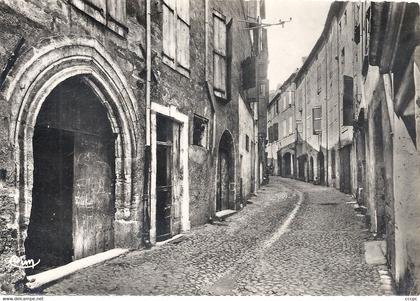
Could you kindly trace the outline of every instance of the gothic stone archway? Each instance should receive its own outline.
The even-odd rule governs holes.
[[[103,46],[98,41],[88,38],[61,37],[42,41],[36,46],[37,52],[28,51],[21,56],[20,64],[14,69],[5,85],[5,97],[12,103],[10,139],[15,147],[14,152],[14,159],[16,166],[16,192],[15,197],[17,205],[16,218],[18,233],[18,252],[23,255],[25,251],[23,243],[26,239],[32,205],[32,199],[34,160],[32,143],[37,118],[43,104],[54,88],[67,79],[76,76],[80,76],[98,97],[106,112],[112,131],[115,136],[115,225],[118,229],[118,245],[122,246],[129,243],[130,230],[138,228],[138,222],[132,208],[138,207],[133,204],[132,181],[133,159],[136,155],[136,136],[137,130],[135,121],[136,109],[134,96],[122,72]]]

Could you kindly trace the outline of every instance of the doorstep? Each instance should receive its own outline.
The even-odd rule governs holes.
[[[216,218],[221,221],[225,220],[226,218],[236,213],[238,211],[234,210],[226,209],[228,210],[224,210],[216,212],[215,215]]]
[[[156,242],[156,246],[161,246],[168,243],[177,243],[185,239],[186,238],[183,233],[179,234],[178,234],[166,240],[162,241]]]
[[[129,252],[128,249],[115,248],[107,251],[90,256],[74,261],[70,263],[35,275],[27,276],[28,281],[26,285],[29,289],[33,289],[38,288],[44,285],[54,281],[58,280],[76,272],[87,267],[109,260]]]
[[[368,264],[373,265],[386,265],[386,242],[377,240],[378,241],[369,241],[365,242],[365,259]]]

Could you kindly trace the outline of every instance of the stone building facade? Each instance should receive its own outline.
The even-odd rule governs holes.
[[[419,294],[420,280],[420,237],[418,233],[420,218],[420,202],[417,182],[420,177],[419,137],[418,64],[417,50],[419,41],[419,5],[414,3],[363,2],[335,2],[331,5],[323,32],[301,68],[293,78],[296,88],[295,92],[296,150],[294,176],[303,180],[331,186],[352,195],[357,199],[359,210],[366,213],[366,221],[375,237],[385,242],[387,262],[400,294]],[[303,133],[299,132],[299,119],[303,124]]]
[[[292,177],[295,173],[294,169],[296,168],[295,162],[296,140],[296,116],[295,93],[295,84],[293,81],[295,74],[292,74],[275,93],[268,106],[267,113],[267,125],[269,136],[267,147],[267,160],[273,175],[277,175],[287,177]]]
[[[247,3],[243,1],[192,0],[136,1],[78,0],[46,2],[8,0],[0,2],[0,63],[5,66],[0,79],[0,205],[1,249],[0,260],[1,290],[11,292],[25,275],[23,270],[12,267],[8,262],[13,255],[41,260],[39,271],[62,265],[78,259],[114,248],[140,248],[189,230],[193,226],[205,223],[223,209],[241,209],[239,185],[241,176],[239,106],[240,100],[249,106],[242,79],[253,76],[243,71],[242,62],[252,56],[253,41],[242,20],[246,20]]]

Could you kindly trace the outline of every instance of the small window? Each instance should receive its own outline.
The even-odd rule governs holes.
[[[208,138],[208,120],[202,117],[195,115],[193,119],[193,145],[201,146],[207,148]]]
[[[345,48],[343,47],[341,51],[341,60],[342,58],[341,63],[343,66],[345,63]]]
[[[322,111],[321,107],[317,107],[312,109],[313,125],[313,134],[316,135],[321,134],[322,132],[321,123],[322,115]]]
[[[245,135],[245,148],[248,153],[249,151],[249,136],[247,135]]]
[[[275,109],[277,115],[279,112],[279,99],[277,99],[276,102],[276,111]]]

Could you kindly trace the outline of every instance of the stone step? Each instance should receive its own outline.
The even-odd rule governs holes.
[[[226,219],[228,217],[236,213],[238,211],[228,209],[226,210],[224,210],[216,212],[215,217],[217,220],[222,221]]]

